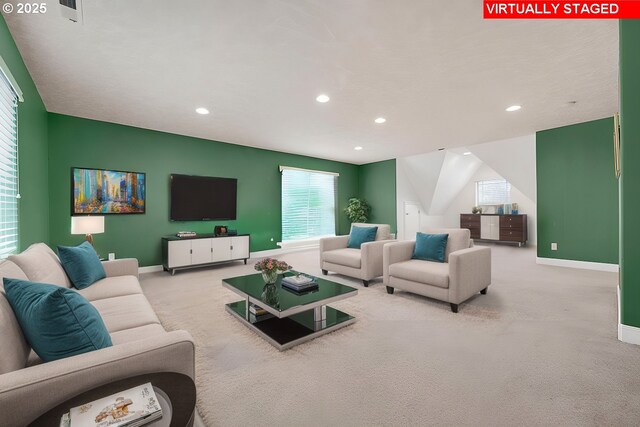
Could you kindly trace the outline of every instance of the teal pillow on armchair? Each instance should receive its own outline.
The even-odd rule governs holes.
[[[416,236],[416,243],[412,259],[417,259],[445,263],[445,258],[446,248],[448,240],[448,234],[427,234],[418,232]]]
[[[111,338],[101,317],[96,308],[87,301],[84,297],[74,290],[54,285],[32,282],[24,280],[3,278],[6,295],[26,339],[38,356],[45,362],[56,360],[112,346]]]
[[[348,241],[348,248],[360,249],[363,243],[375,241],[376,235],[378,228],[377,226],[371,227],[362,227],[354,226],[351,230]]]
[[[58,254],[62,265],[70,280],[77,289],[84,289],[97,281],[106,277],[106,273],[96,252],[90,243],[86,241],[76,247],[58,246]]]

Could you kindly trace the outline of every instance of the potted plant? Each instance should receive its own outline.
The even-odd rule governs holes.
[[[350,198],[347,206],[345,211],[350,222],[355,223],[366,223],[368,219],[370,211],[370,207],[368,203],[363,199],[357,198]]]

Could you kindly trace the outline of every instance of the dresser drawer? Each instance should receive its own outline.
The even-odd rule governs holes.
[[[470,237],[473,239],[479,239],[480,237],[480,228],[479,226],[477,227],[472,227],[474,228],[468,227],[461,227],[464,228],[468,228],[470,231]]]
[[[522,230],[513,230],[502,228],[500,230],[500,240],[507,241],[523,242],[527,240],[524,238],[524,234]]]
[[[471,223],[475,224],[480,225],[480,215],[476,214],[461,214],[460,217],[460,222]]]
[[[501,223],[500,225],[500,229],[503,230],[516,230],[520,232],[524,229],[524,225],[521,223],[511,223],[505,224]]]
[[[500,223],[501,227],[505,225],[509,225],[518,224],[522,225],[526,220],[526,216],[520,215],[503,215],[501,216],[500,217]]]

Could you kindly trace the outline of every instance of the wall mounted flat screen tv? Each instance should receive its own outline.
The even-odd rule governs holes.
[[[170,180],[171,201],[170,206],[170,220],[175,221],[235,220],[236,218],[237,190],[237,179],[229,178],[209,177],[172,174]]]
[[[73,167],[71,171],[71,215],[78,215],[138,214],[145,214],[145,173],[98,169],[81,168]]]

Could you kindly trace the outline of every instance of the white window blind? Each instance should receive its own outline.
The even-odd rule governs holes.
[[[485,181],[476,181],[476,205],[480,206],[485,205],[497,205],[509,203],[511,202],[511,184],[505,180],[485,180]]]
[[[17,143],[17,104],[18,98],[11,85],[4,74],[0,71],[0,259],[17,252],[18,242],[18,166]]]
[[[282,177],[282,242],[319,238],[318,237],[335,235],[336,202],[337,186],[337,174],[285,167],[281,167]]]

